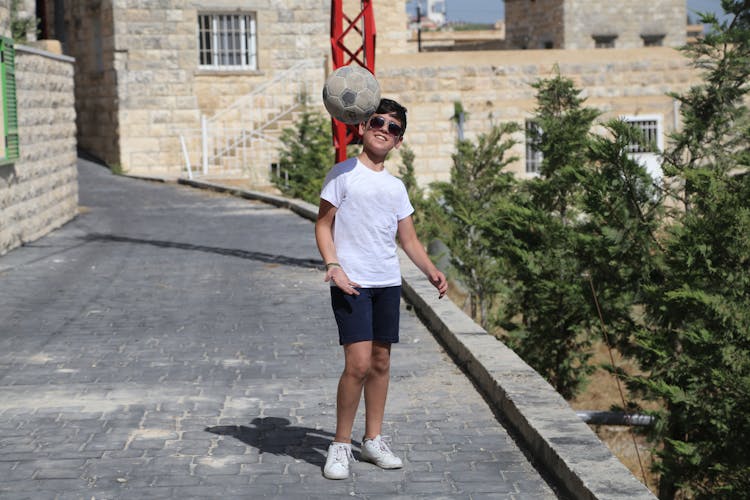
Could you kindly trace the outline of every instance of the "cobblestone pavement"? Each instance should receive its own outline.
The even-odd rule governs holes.
[[[147,182],[110,175],[106,168],[79,161],[81,212],[77,219],[40,240],[0,257],[0,499],[208,498],[477,498],[522,499],[557,498],[555,493],[526,458],[475,389],[406,306],[402,306],[402,342],[394,348],[391,386],[384,430],[405,462],[403,470],[385,471],[365,462],[354,463],[350,480],[328,481],[320,473],[335,424],[335,389],[343,362],[310,222],[283,209],[180,186]],[[361,410],[355,425],[355,455],[364,424]]]

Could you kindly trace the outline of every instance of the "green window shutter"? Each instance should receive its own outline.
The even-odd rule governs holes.
[[[19,141],[15,73],[15,52],[12,39],[0,37],[0,81],[2,86],[3,110],[5,150],[6,151],[5,160],[14,160],[19,158]]]

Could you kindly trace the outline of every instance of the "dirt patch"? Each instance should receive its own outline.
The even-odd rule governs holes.
[[[639,434],[637,428],[618,426],[590,426],[598,437],[623,464],[630,470],[632,474],[647,486],[655,495],[658,491],[658,476],[650,471],[652,460],[651,446],[643,435]],[[653,402],[639,401],[632,398],[622,381],[619,388],[615,377],[604,369],[596,368],[583,392],[569,403],[574,410],[611,410],[613,406],[622,408],[622,399],[619,391],[622,390],[626,402],[634,400],[645,408],[656,408]],[[603,342],[598,342],[594,347],[594,354],[590,362],[596,367],[611,363],[608,349]],[[458,287],[450,286],[448,295],[450,299],[468,315],[469,311],[466,293]],[[628,373],[637,373],[637,366],[630,360],[623,358],[617,351],[613,351],[614,365]]]
[[[590,426],[594,431],[616,457],[640,480],[655,494],[658,492],[658,476],[650,471],[652,461],[651,445],[636,427],[610,426]],[[597,368],[583,392],[568,403],[576,410],[610,410],[613,406],[622,407],[621,389],[626,402],[634,401],[645,408],[652,409],[656,407],[655,403],[632,398],[622,381],[619,388],[615,376],[601,368]],[[595,351],[591,361],[592,365],[612,364],[606,344],[600,342],[595,345]],[[638,372],[637,366],[630,360],[624,358],[614,349],[613,356],[615,366],[633,375]]]

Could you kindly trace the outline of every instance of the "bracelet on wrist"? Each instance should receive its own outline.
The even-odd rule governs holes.
[[[337,262],[330,262],[325,264],[326,270],[330,270],[330,268],[335,267],[341,268],[341,265]]]

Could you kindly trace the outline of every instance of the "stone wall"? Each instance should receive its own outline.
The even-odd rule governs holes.
[[[164,165],[175,165],[180,161],[176,130],[178,126],[196,126],[200,117],[194,82],[198,61],[196,9],[191,8],[194,3],[175,0],[164,1],[128,3],[128,8],[116,7],[115,15],[117,90],[120,157],[119,163],[125,171],[133,173],[150,173]],[[221,94],[225,89],[215,88],[215,94]],[[222,2],[217,2],[217,8],[222,7]]]
[[[506,36],[510,48],[523,49],[555,48],[566,49],[583,49],[595,47],[594,35],[614,36],[614,48],[636,48],[644,46],[644,37],[664,35],[661,44],[668,47],[679,47],[685,43],[686,21],[687,10],[685,0],[655,0],[648,2],[641,0],[600,1],[595,0],[506,0]]]
[[[557,65],[561,75],[572,79],[587,99],[586,104],[603,111],[602,120],[623,115],[656,115],[661,116],[665,134],[673,130],[676,109],[673,100],[665,94],[670,91],[682,92],[698,78],[683,56],[672,48],[618,49],[616,61],[611,58],[612,51],[595,49],[572,51],[558,50],[428,53],[390,57],[380,63],[378,75],[383,95],[397,99],[409,109],[405,142],[415,151],[417,179],[423,186],[438,180],[448,180],[457,136],[457,129],[452,119],[455,101],[460,101],[467,113],[465,136],[469,139],[488,131],[492,123],[515,121],[519,123],[532,116],[536,107],[535,89],[530,86],[539,79],[554,77]],[[514,150],[520,159],[511,166],[514,172],[525,176],[524,134],[518,134],[519,146]],[[395,171],[400,161],[396,154],[388,167]]]
[[[76,164],[76,137],[74,95],[74,59],[23,46],[16,46],[16,76],[20,147],[20,158],[10,165],[0,166],[0,255],[12,248],[40,237],[73,218],[77,212],[78,194]]]
[[[20,37],[26,42],[32,42],[37,40],[37,33],[33,21],[31,20],[35,18],[36,3],[35,0],[8,0],[8,3],[12,2],[16,2],[16,13],[17,19],[27,21],[25,37]]]
[[[199,70],[195,59],[196,41],[194,36],[189,37],[184,41],[186,50],[192,55],[184,61],[184,66],[190,73],[190,78],[194,83],[198,103],[201,113],[210,116],[219,110],[234,103],[238,98],[247,94],[271,79],[277,74],[301,61],[310,60],[319,60],[317,78],[322,78],[324,74],[323,62],[326,57],[330,58],[329,37],[330,21],[329,16],[330,2],[322,0],[303,2],[295,7],[289,4],[298,3],[287,0],[278,2],[278,7],[267,9],[257,9],[258,51],[258,70],[254,72],[222,72]],[[183,10],[183,22],[188,23],[191,28],[196,23],[197,10]],[[229,0],[228,4],[236,3]]]
[[[373,6],[375,14],[377,38],[376,68],[382,60],[396,54],[416,53],[418,48],[416,44],[410,43],[411,33],[408,27],[409,19],[406,10],[406,2],[402,0],[373,0]]]
[[[10,8],[8,2],[0,2],[0,36],[10,36],[11,32],[10,27]]]
[[[116,57],[122,58],[124,54],[115,54],[113,5],[111,1],[91,0],[81,0],[67,3],[64,15],[64,25],[65,33],[54,33],[56,39],[63,40],[65,52],[76,59],[75,89],[78,137],[79,147],[91,153],[111,165],[120,164],[120,137],[117,87],[118,79],[126,76],[118,74],[118,70],[127,70],[125,65],[116,66]],[[48,1],[48,12],[52,12],[56,3]]]
[[[655,0],[651,1],[635,0],[621,0],[614,2],[603,2],[599,0],[566,0],[565,15],[565,49],[594,48],[594,40],[591,35],[604,34],[616,34],[615,48],[634,48],[643,47],[645,42],[644,37],[664,35],[661,44],[666,47],[679,47],[685,43],[687,13],[685,0]]]
[[[506,41],[508,48],[521,49],[564,48],[565,44],[563,27],[564,21],[563,0],[538,0],[531,2],[524,0],[505,0],[505,13]]]

